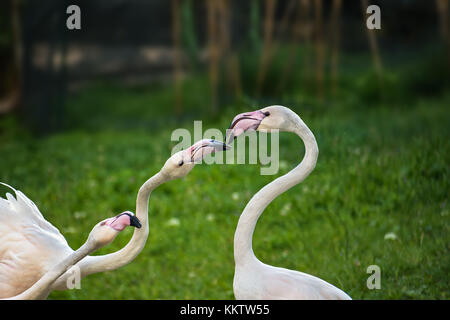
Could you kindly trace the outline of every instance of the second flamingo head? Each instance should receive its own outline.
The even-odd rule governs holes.
[[[204,139],[197,142],[193,145],[187,149],[178,152],[172,155],[166,162],[161,170],[161,173],[166,176],[170,179],[174,179],[181,178],[187,175],[197,163],[200,163],[206,155],[220,151],[226,150],[230,148],[227,144],[213,139]]]

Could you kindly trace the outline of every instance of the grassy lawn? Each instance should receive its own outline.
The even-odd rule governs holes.
[[[450,95],[439,98],[420,99],[404,105],[349,108],[337,105],[318,111],[294,101],[288,105],[300,115],[316,136],[320,151],[318,163],[310,177],[275,200],[266,210],[259,221],[254,236],[254,250],[259,259],[269,264],[310,273],[338,286],[355,299],[450,299],[449,217],[450,107]],[[0,150],[0,180],[18,188],[34,201],[46,218],[60,230],[73,248],[78,248],[85,240],[93,225],[102,219],[126,210],[134,211],[136,193],[141,184],[161,168],[176,143],[170,141],[170,132],[179,127],[193,129],[192,119],[202,119],[200,111],[191,118],[171,122],[164,105],[170,105],[170,92],[150,89],[114,90],[105,85],[84,90],[70,99],[69,130],[36,139],[11,118],[1,119]],[[146,247],[132,263],[116,271],[93,275],[82,280],[82,289],[51,293],[50,299],[233,299],[233,235],[240,213],[253,194],[276,177],[259,175],[260,165],[199,165],[184,179],[166,183],[152,193],[149,212],[150,234]],[[286,173],[300,161],[304,153],[302,141],[292,134],[280,133],[280,170],[276,176]],[[241,104],[213,118],[203,119],[203,129],[212,128],[226,129],[236,112],[256,109],[254,105]],[[368,290],[366,268],[377,264],[381,269],[381,290]],[[110,245],[96,254],[103,254],[117,250],[131,238],[132,230],[127,230]],[[194,99],[186,103],[187,111],[208,103],[196,94]]]

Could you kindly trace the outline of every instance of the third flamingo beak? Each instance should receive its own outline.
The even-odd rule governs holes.
[[[130,219],[130,226],[136,227],[137,228],[141,228],[141,226],[142,226],[140,221],[139,220],[136,216],[131,216]]]
[[[141,226],[142,226],[140,221],[133,213],[129,211],[126,211],[121,214],[122,215],[127,215],[129,217],[130,221],[130,226],[136,227],[137,228],[141,228]]]

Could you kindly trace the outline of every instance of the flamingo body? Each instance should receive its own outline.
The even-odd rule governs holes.
[[[269,265],[259,262],[252,266],[248,270],[236,268],[235,273],[233,286],[236,299],[241,300],[346,300],[351,299],[346,293],[336,287],[321,279],[305,273]]]
[[[305,154],[303,160],[293,169],[286,174],[276,179],[259,190],[249,201],[241,215],[235,232],[234,243],[235,272],[233,286],[236,299],[252,300],[257,299],[284,299],[297,300],[306,299],[310,300],[321,299],[351,299],[346,293],[327,282],[314,276],[297,271],[267,265],[258,260],[254,254],[252,247],[253,233],[258,219],[268,205],[278,196],[300,183],[314,170],[317,160],[319,151],[314,135],[298,115],[288,108],[281,106],[272,106],[259,110],[237,115],[233,120],[228,133],[232,139],[249,130],[266,131],[277,130],[295,133],[302,139],[305,145]]]

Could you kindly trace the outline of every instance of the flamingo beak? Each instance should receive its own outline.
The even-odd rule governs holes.
[[[185,151],[185,155],[188,159],[188,162],[192,162],[197,163],[201,161],[206,155],[215,152],[227,150],[231,148],[230,146],[222,142],[212,139],[204,139],[199,141]]]
[[[139,220],[136,216],[131,216],[130,219],[130,226],[136,227],[137,228],[141,228],[141,226],[142,226],[140,221]]]
[[[209,144],[209,146],[214,148],[216,152],[217,151],[223,151],[228,150],[232,147],[231,146],[225,143],[215,140],[211,140]]]
[[[227,131],[226,138],[227,143],[230,143],[236,138],[243,133],[250,130],[257,130],[261,122],[268,114],[261,111],[262,110],[257,110],[257,111],[242,113],[236,116],[233,120],[230,126]]]
[[[140,221],[134,214],[129,211],[127,211],[121,214],[122,215],[127,215],[129,217],[130,221],[130,226],[136,227],[137,228],[141,228],[141,226],[142,226]]]
[[[120,231],[124,230],[127,226],[132,226],[137,228],[141,228],[141,223],[137,217],[131,212],[130,211],[126,211],[112,218],[107,219],[102,222],[101,225],[106,225],[118,231]]]

